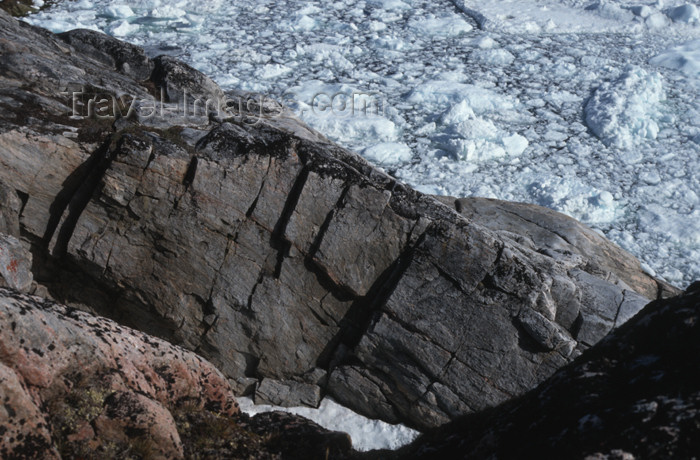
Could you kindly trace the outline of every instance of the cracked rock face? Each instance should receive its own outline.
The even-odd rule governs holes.
[[[78,87],[104,95],[126,94],[145,99],[174,88],[193,94],[220,94],[208,78],[169,58],[152,61],[154,70],[146,82],[139,78],[150,65],[131,45],[122,50],[113,42],[101,49],[111,60],[90,50],[95,36],[69,32],[70,41],[16,22],[0,12],[0,106],[0,183],[25,201],[19,209],[3,206],[2,212],[11,214],[34,249],[37,281],[46,284],[53,295],[199,352],[235,381],[266,378],[314,385],[360,413],[421,428],[436,426],[464,413],[493,405],[534,387],[648,302],[650,280],[641,273],[629,278],[612,265],[592,266],[586,254],[550,253],[518,239],[516,225],[503,234],[399,183],[355,155],[326,141],[282,110],[242,113],[239,105],[222,114],[187,119],[167,111],[155,118],[136,113],[131,118],[71,117],[73,98],[60,92]],[[328,373],[322,382],[308,376]],[[285,388],[309,388],[285,383]]]
[[[491,411],[464,417],[416,440],[413,445],[385,458],[419,459],[449,458],[531,458],[644,459],[694,458],[700,441],[700,375],[697,371],[697,356],[700,351],[700,283],[696,282],[681,296],[652,302],[636,316],[534,390]]]

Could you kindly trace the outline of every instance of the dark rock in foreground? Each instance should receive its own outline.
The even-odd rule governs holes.
[[[0,12],[0,190],[4,226],[18,229],[34,255],[34,276],[57,299],[112,318],[200,353],[248,391],[251,377],[279,382],[259,392],[272,399],[313,400],[323,391],[364,415],[423,428],[434,427],[466,413],[490,407],[529,390],[641,309],[656,282],[641,271],[618,273],[614,265],[593,265],[581,254],[541,251],[512,237],[505,237],[385,175],[359,157],[328,142],[277,105],[252,95],[230,94],[232,101],[220,101],[221,91],[208,77],[171,58],[148,59],[139,48],[83,30],[57,36],[14,20]],[[304,394],[282,395],[282,388],[302,389]],[[212,98],[209,106],[191,96]]]
[[[489,458],[496,459],[529,458],[646,459],[695,459],[700,451],[700,325],[700,282],[696,282],[681,296],[651,303],[640,313],[531,392],[496,408],[455,421],[419,438],[410,446],[397,453],[372,454],[375,458],[436,459]]]

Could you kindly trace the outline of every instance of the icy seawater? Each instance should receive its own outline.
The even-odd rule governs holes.
[[[216,79],[224,88],[265,92],[289,104],[306,122],[340,144],[353,149],[398,178],[426,193],[460,196],[481,196],[534,203],[556,209],[588,224],[640,258],[647,270],[682,287],[700,276],[700,16],[696,2],[673,1],[581,0],[367,0],[363,1],[151,0],[124,2],[109,0],[63,1],[26,20],[58,32],[80,27],[96,29],[145,47],[150,55],[173,54]]]

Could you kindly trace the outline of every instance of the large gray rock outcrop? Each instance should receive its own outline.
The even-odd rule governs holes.
[[[530,204],[475,197],[456,199],[452,197],[434,197],[452,207],[470,220],[486,227],[505,238],[512,239],[521,244],[554,258],[576,256],[581,257],[586,266],[586,271],[604,279],[611,273],[643,295],[651,299],[659,297],[669,297],[681,293],[678,289],[645,273],[637,259],[596,232],[570,217],[547,208]]]
[[[700,282],[696,282],[681,296],[653,302],[631,320],[531,392],[484,413],[470,415],[432,431],[399,452],[372,454],[358,458],[444,459],[485,458],[512,459],[530,458],[649,459],[695,458],[700,440],[700,428],[698,424],[700,409],[700,374],[697,370],[700,347]]]
[[[269,378],[319,385],[343,403],[367,415],[427,428],[467,412],[493,405],[532,388],[647,303],[646,286],[626,284],[618,274],[591,270],[585,258],[572,254],[547,255],[462,216],[452,209],[395,181],[355,155],[326,141],[283,110],[261,101],[254,112],[231,106],[230,110],[192,119],[166,112],[146,117],[142,113],[160,84],[175,83],[190,94],[219,94],[200,73],[171,61],[153,64],[160,72],[144,83],[126,71],[112,72],[112,61],[81,53],[80,34],[73,34],[69,44],[42,30],[19,23],[0,13],[0,105],[0,182],[27,199],[17,219],[37,258],[37,280],[49,286],[52,296],[90,309],[202,353],[232,379]],[[71,117],[73,99],[62,92],[77,87],[103,95],[129,95],[141,110],[131,117]],[[321,384],[315,376],[329,373]]]

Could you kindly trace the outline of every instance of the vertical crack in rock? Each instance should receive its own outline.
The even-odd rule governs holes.
[[[408,244],[394,261],[374,282],[365,296],[356,299],[350,307],[340,322],[341,329],[330,341],[317,360],[317,366],[327,370],[338,346],[342,343],[350,349],[354,348],[360,341],[364,334],[370,326],[378,309],[385,303],[396,287],[413,260],[416,248],[424,241],[427,233],[426,228],[413,244]]]
[[[320,285],[340,299],[356,300],[356,296],[351,293],[340,285],[327,273],[325,269],[314,260],[316,254],[320,247],[324,237],[336,213],[344,207],[345,198],[350,188],[349,186],[343,189],[333,208],[328,213],[325,218],[308,250],[304,262],[304,267],[315,275]]]
[[[20,200],[21,204],[18,214],[18,218],[19,218],[21,223],[21,217],[28,201],[29,199],[29,194],[20,190],[15,190],[17,196]]]
[[[80,216],[97,190],[100,186],[102,178],[109,167],[116,154],[116,150],[112,150],[110,146],[112,139],[111,134],[100,147],[96,150],[94,155],[95,159],[81,182],[82,182],[64,208],[64,212],[67,207],[68,213],[58,233],[52,253],[55,257],[61,258],[66,254],[68,245],[80,217]],[[55,231],[55,227],[51,232],[52,236]]]
[[[58,227],[65,212],[79,191],[84,188],[86,182],[87,182],[98,173],[103,157],[108,153],[110,144],[113,136],[109,136],[90,156],[86,161],[77,168],[64,180],[62,189],[55,197],[49,208],[49,218],[42,239],[45,249],[48,249],[52,239]],[[24,211],[24,204],[21,210]]]
[[[183,180],[183,185],[188,189],[194,181],[196,174],[198,162],[198,156],[193,156],[190,161],[190,163],[187,170]]]
[[[276,279],[279,279],[284,258],[288,255],[291,244],[284,236],[288,224],[297,205],[309,175],[309,168],[303,167],[297,176],[285,202],[281,215],[276,223],[271,236],[271,246],[277,250],[277,258],[274,275]]]
[[[251,217],[257,205],[259,199],[266,184],[267,177],[269,173],[272,163],[272,158],[270,155],[268,158],[268,162],[266,170],[261,181],[260,187],[257,193],[255,198],[246,212],[245,215],[248,219]]]
[[[628,290],[624,289],[622,291],[622,298],[619,304],[618,305],[615,316],[613,322],[613,329],[619,326],[618,321],[619,316],[623,305],[625,303],[627,291]]]
[[[260,271],[256,282],[252,288],[247,300],[247,309],[249,312],[253,310],[252,305],[253,307],[253,298],[258,287],[263,283],[265,276],[265,268],[264,263]]]
[[[342,191],[333,209],[329,211],[324,221],[320,227],[308,251],[308,259],[312,261],[318,251],[332,221],[336,213],[344,207],[345,200],[351,186],[347,186]],[[313,265],[317,265],[315,261]]]

